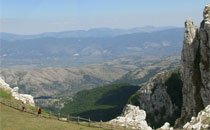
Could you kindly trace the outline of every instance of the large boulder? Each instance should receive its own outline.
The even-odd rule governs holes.
[[[135,129],[148,130],[152,130],[152,128],[148,126],[148,125],[145,119],[146,119],[146,112],[144,110],[140,110],[139,107],[138,107],[128,104],[125,108],[122,116],[118,116],[118,117],[110,121],[110,123],[114,123],[122,126],[129,125],[135,128]]]

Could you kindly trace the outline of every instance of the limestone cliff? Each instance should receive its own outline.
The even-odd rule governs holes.
[[[176,118],[180,117],[181,113],[182,101],[182,88],[183,84],[181,78],[180,71],[181,71],[180,67],[178,67],[170,71],[168,71],[162,72],[157,74],[153,77],[146,83],[142,86],[140,90],[130,98],[129,103],[141,107],[139,108],[145,110],[147,114],[147,118],[146,119],[149,125],[153,127],[157,128],[161,126],[166,122],[168,122],[173,125],[176,119]]]
[[[187,20],[185,23],[185,32],[183,46],[182,54],[183,74],[183,82],[184,80],[183,88],[182,93],[183,91],[183,103],[182,112],[180,120],[178,120],[178,124],[182,124],[190,120],[192,116],[194,116],[201,110],[205,107],[210,104],[210,39],[209,41],[210,33],[210,4],[208,4],[205,8],[203,13],[204,19],[201,23],[199,31],[196,26],[193,22],[192,20]]]

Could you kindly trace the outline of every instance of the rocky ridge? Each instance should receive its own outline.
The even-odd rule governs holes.
[[[18,87],[12,88],[14,89],[10,88],[9,84],[5,83],[5,82],[0,76],[0,88],[5,90],[9,92],[11,92],[12,96],[17,100],[21,100],[24,104],[28,104],[32,106],[35,106],[34,99],[33,101],[33,96],[26,94],[19,94],[18,92],[19,88]]]

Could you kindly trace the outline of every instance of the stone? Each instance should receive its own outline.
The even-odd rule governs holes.
[[[131,126],[136,129],[147,130],[151,130],[153,129],[149,126],[148,125],[146,121],[145,122],[146,116],[146,112],[144,110],[140,110],[139,107],[138,107],[128,104],[125,108],[123,112],[123,115],[122,116],[118,116],[118,117],[108,122],[112,124],[114,124],[112,123],[117,124],[123,126],[129,125],[130,126]]]
[[[174,130],[172,129],[174,128],[170,127],[170,123],[166,122],[159,130]]]
[[[10,88],[9,84],[5,83],[3,79],[0,77],[0,88],[1,88],[12,93],[10,94],[17,100],[21,100],[24,104],[28,104],[32,106],[36,106],[35,105],[34,101],[33,96],[26,94],[19,94],[18,92],[19,88],[17,87],[12,88],[14,89]]]
[[[210,129],[210,105],[208,105],[205,109],[198,113],[197,117],[193,117],[190,122],[187,122],[183,127],[184,130],[205,130]]]

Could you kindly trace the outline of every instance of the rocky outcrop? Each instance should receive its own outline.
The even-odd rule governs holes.
[[[12,88],[10,88],[9,84],[7,84],[0,76],[0,88],[1,88],[7,91],[11,92]]]
[[[19,88],[18,87],[12,88],[14,89],[10,88],[9,84],[5,83],[4,80],[2,80],[1,76],[0,79],[0,88],[5,90],[12,93],[10,94],[17,100],[21,100],[24,104],[28,104],[32,106],[35,106],[34,99],[33,101],[33,96],[26,94],[19,94],[18,92]]]
[[[177,124],[182,124],[191,119],[191,117],[196,115],[200,110],[204,109],[204,107],[210,104],[210,49],[210,39],[209,41],[210,33],[210,4],[209,4],[205,6],[204,13],[203,12],[204,19],[201,23],[200,29],[198,30],[196,26],[193,22],[192,20],[187,20],[185,23],[185,32],[183,46],[182,54],[183,72],[183,82],[184,80],[183,88],[182,93],[183,91],[183,104],[181,117],[178,121],[177,119]]]
[[[119,125],[123,126],[128,125],[132,127],[133,128],[143,130],[152,130],[152,128],[148,126],[148,125],[145,119],[146,119],[146,112],[144,110],[140,110],[139,107],[134,106],[129,104],[129,105],[126,106],[124,110],[123,115],[116,118],[110,121],[110,123],[118,124]]]
[[[16,100],[21,100],[24,104],[28,104],[32,106],[35,106],[34,99],[33,101],[33,96],[26,94],[19,94],[18,92],[19,88],[17,87],[13,88],[12,91],[11,89],[12,95]]]
[[[145,120],[146,116],[146,112],[144,110],[140,110],[139,107],[138,107],[131,105],[127,105],[124,110],[123,115],[116,118],[110,121],[109,123],[114,123],[122,126],[129,125],[134,129],[147,130],[151,130],[153,129],[149,126],[148,126],[146,121]],[[187,130],[209,130],[210,128],[210,106],[209,104],[206,108],[198,113],[197,117],[192,117],[190,122],[188,122],[181,128],[178,129]],[[155,130],[174,130],[174,128],[170,126],[170,123],[166,122],[163,126]]]
[[[187,122],[183,127],[184,130],[209,130],[210,128],[210,105],[208,105],[205,109],[198,113],[197,117],[192,117],[190,122]]]
[[[153,77],[146,83],[142,86],[140,90],[130,98],[129,103],[133,104],[134,105],[139,106],[139,108],[145,110],[147,114],[147,118],[146,119],[149,125],[156,128],[161,127],[166,121],[173,125],[176,119],[176,118],[180,117],[181,113],[182,101],[182,82],[180,74],[181,69],[178,67],[174,69],[174,70],[162,72],[157,74]]]
[[[202,85],[200,78],[199,61],[198,57],[199,43],[199,37],[198,30],[193,21],[189,20],[188,19],[185,23],[185,29],[186,27],[184,38],[182,54],[183,70],[183,82],[184,80],[183,89],[183,103],[184,105],[182,111],[182,117],[185,117],[187,121],[188,120],[194,115],[202,109],[203,109],[203,104],[202,104],[200,92],[199,92]],[[197,108],[198,110],[194,109],[199,106],[202,108]]]

